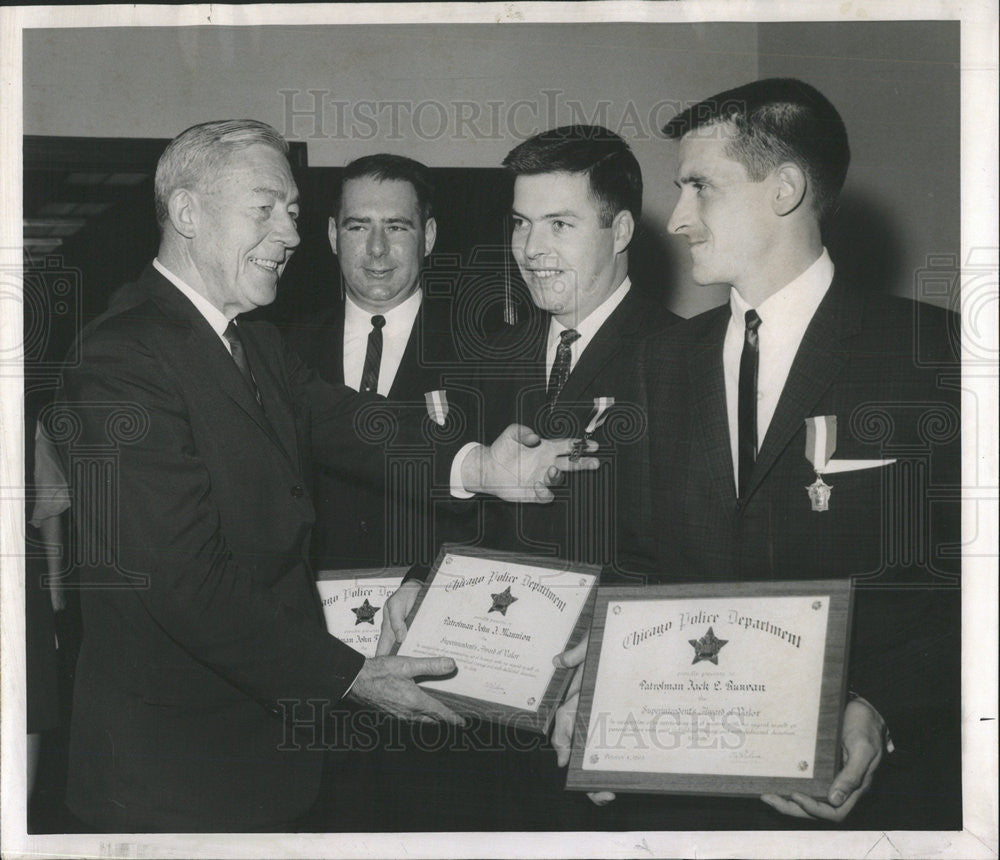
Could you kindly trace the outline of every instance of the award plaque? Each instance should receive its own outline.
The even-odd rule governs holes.
[[[382,610],[388,597],[396,591],[409,568],[405,567],[393,567],[384,569],[323,570],[317,573],[317,584],[328,632],[367,657],[375,656],[382,623]]]
[[[598,594],[585,668],[567,783],[570,790],[746,795],[802,793],[823,798],[839,767],[839,738],[846,693],[846,661],[852,602],[850,581],[814,581],[601,588]]]
[[[449,678],[421,681],[421,686],[455,710],[545,734],[570,678],[570,670],[554,668],[552,658],[580,641],[589,627],[599,570],[596,566],[576,565],[524,555],[444,545],[408,620],[408,633],[396,652],[401,656],[453,658],[458,671]]]

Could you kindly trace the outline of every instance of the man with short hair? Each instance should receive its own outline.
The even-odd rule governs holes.
[[[797,794],[762,798],[776,811],[798,818],[842,821],[869,789],[881,763],[885,785],[851,819],[881,829],[961,826],[958,728],[960,592],[958,583],[959,371],[951,334],[957,330],[955,315],[919,303],[860,292],[838,275],[822,241],[822,220],[832,213],[847,171],[849,152],[846,130],[834,106],[814,88],[798,80],[770,78],[728,90],[683,111],[663,131],[679,143],[678,200],[668,228],[688,241],[696,283],[732,285],[729,304],[685,321],[641,349],[637,373],[650,426],[627,473],[634,479],[618,501],[628,507],[629,544],[645,554],[650,581],[762,581],[852,577],[856,590],[849,682],[853,693],[843,716],[843,765],[823,801]],[[698,813],[729,819],[727,826],[756,826],[760,816],[744,804],[705,800]],[[575,698],[560,713],[558,746],[565,761]],[[818,455],[808,444],[819,421],[831,447]],[[670,810],[665,803],[652,814],[665,827]],[[686,806],[682,826],[700,826]],[[901,764],[916,755],[920,761],[906,773]]]
[[[427,299],[420,284],[424,258],[432,252],[438,228],[433,213],[433,189],[428,169],[417,161],[394,154],[382,153],[361,157],[346,166],[334,200],[327,233],[340,270],[343,294],[330,309],[289,329],[289,341],[309,365],[330,383],[343,383],[358,391],[373,390],[385,397],[424,408],[426,393],[442,389],[441,375],[457,362],[448,304]],[[429,512],[418,504],[404,504],[398,488],[369,488],[320,465],[315,472],[316,525],[313,531],[311,557],[317,571],[432,562],[437,550]]]
[[[582,482],[571,478],[541,515],[490,499],[485,500],[479,544],[490,549],[525,552],[574,563],[609,565],[617,558],[615,491],[617,450],[632,444],[643,423],[629,398],[634,352],[643,337],[677,320],[654,295],[642,295],[628,277],[628,253],[642,209],[641,169],[625,140],[600,126],[579,125],[557,128],[532,137],[514,148],[503,161],[513,181],[511,249],[535,306],[543,313],[499,333],[491,341],[473,385],[480,392],[485,438],[511,421],[529,421],[561,436],[592,437],[599,442],[602,467]],[[556,820],[562,828],[578,811],[578,798],[565,794],[560,774],[552,768],[552,748],[510,726],[504,755],[493,750],[437,755],[423,766],[443,770],[435,780],[440,792],[444,824],[466,828],[476,821],[494,829],[539,829]],[[410,580],[386,604],[378,653],[385,653],[406,635],[405,619],[420,590],[421,583]],[[466,769],[488,774],[470,785],[467,780],[447,778]],[[461,750],[474,749],[475,741],[455,744]]]
[[[320,782],[323,712],[342,697],[409,719],[461,722],[459,717],[415,686],[412,677],[453,671],[452,660],[367,659],[327,633],[305,550],[314,509],[305,485],[310,452],[361,480],[381,481],[382,450],[362,442],[355,428],[387,408],[377,397],[326,384],[287,351],[271,325],[236,320],[239,315],[274,301],[278,278],[297,244],[298,193],[286,158],[287,142],[271,127],[250,119],[194,125],[171,142],[158,163],[155,184],[161,243],[154,261],[78,339],[79,360],[64,370],[62,402],[48,431],[66,447],[75,480],[74,499],[84,633],[76,672],[67,797],[70,809],[88,825],[109,832],[245,830],[286,828],[312,804]],[[551,497],[546,484],[569,465],[555,459],[568,442],[540,441],[525,428],[511,428],[494,446],[477,448],[458,465],[465,485],[519,499]],[[399,430],[420,439],[422,427],[400,421]]]

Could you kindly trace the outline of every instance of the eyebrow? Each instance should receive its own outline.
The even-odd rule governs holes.
[[[387,224],[400,224],[411,227],[415,226],[415,222],[410,218],[403,216],[393,216],[384,219]],[[373,222],[373,218],[365,216],[356,216],[348,215],[343,218],[344,223],[350,222],[354,223],[369,224]]]
[[[283,195],[283,192],[276,189],[265,186],[259,186],[252,189],[252,193],[265,194],[276,200],[281,199]],[[289,200],[289,204],[297,204],[299,199],[297,189]]]
[[[543,214],[536,220],[548,220],[566,218],[581,218],[579,214],[571,210],[563,210],[558,212]],[[530,221],[531,219],[514,209],[511,212],[512,216],[520,218]]]
[[[685,184],[689,184],[697,182],[702,183],[708,183],[709,181],[708,177],[698,173],[693,173],[678,178],[674,183],[678,188]]]

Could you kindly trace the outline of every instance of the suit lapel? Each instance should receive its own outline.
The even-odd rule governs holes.
[[[250,365],[261,396],[264,416],[263,427],[271,439],[283,452],[294,467],[298,470],[297,455],[297,439],[293,408],[286,395],[285,389],[275,374],[276,361],[269,360],[252,326],[243,326],[242,334]]]
[[[757,489],[812,412],[813,408],[841,372],[847,359],[847,352],[841,344],[842,339],[859,330],[861,306],[842,288],[835,282],[818,308],[800,344],[752,472],[748,489],[748,498]]]
[[[426,297],[421,302],[420,310],[415,319],[398,369],[388,394],[389,399],[395,400],[407,397],[421,386],[421,382],[423,367],[423,347],[426,323],[425,316]]]
[[[170,316],[187,328],[185,349],[177,360],[187,364],[192,378],[205,378],[213,383],[249,417],[288,458],[288,450],[282,444],[261,407],[220,338],[193,304],[172,284],[151,267],[140,282],[140,287]],[[273,393],[274,379],[252,336],[245,338],[245,347],[248,351],[250,364],[260,387],[262,373],[266,377],[265,386],[271,393],[271,402],[276,402]],[[245,337],[250,326],[240,331]]]
[[[715,311],[716,318],[711,320],[707,334],[688,355],[688,376],[691,383],[694,437],[701,439],[701,446],[710,483],[718,497],[735,500],[736,496],[728,418],[723,360],[723,348],[730,312],[728,303]],[[680,416],[668,420],[681,420]]]
[[[630,292],[599,329],[589,344],[570,374],[560,396],[559,400],[568,403],[581,400],[584,392],[589,391],[592,382],[626,346],[630,338],[635,337],[634,288]],[[595,396],[615,396],[616,392],[610,391],[594,392]]]
[[[332,313],[329,322],[321,328],[325,333],[321,339],[322,343],[315,356],[316,362],[315,369],[326,379],[331,382],[340,384],[344,383],[343,354],[343,347],[345,324],[345,309],[342,303],[338,313]]]

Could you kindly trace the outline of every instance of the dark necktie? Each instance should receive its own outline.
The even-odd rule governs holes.
[[[567,329],[560,333],[560,340],[550,374],[547,388],[548,404],[551,408],[555,404],[570,374],[571,356],[571,344],[580,337],[580,333],[573,329]]]
[[[762,321],[756,311],[752,309],[745,313],[745,338],[740,363],[738,397],[738,479],[739,497],[743,498],[747,490],[758,447],[757,430],[757,388],[759,357],[759,343],[758,330]]]
[[[372,330],[369,334],[361,382],[360,392],[377,392],[383,345],[382,329],[385,324],[385,318],[381,315],[375,315],[371,317]]]
[[[237,325],[231,320],[223,333],[224,338],[229,342],[232,357],[239,370],[251,389],[258,403],[262,402],[261,397],[247,359],[243,343]]]

